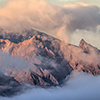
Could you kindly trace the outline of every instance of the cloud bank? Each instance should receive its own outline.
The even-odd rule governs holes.
[[[20,72],[25,70],[26,69],[31,67],[31,66],[28,61],[24,60],[19,57],[11,56],[11,55],[6,53],[2,51],[0,51],[0,73],[4,73],[6,75],[12,75],[10,74],[11,72],[13,77],[13,75],[16,71],[16,75]]]
[[[99,50],[100,48],[100,28],[95,31],[79,30],[79,29],[73,32],[73,34],[69,37],[71,37],[70,42],[71,43],[77,45],[79,45],[80,40],[83,39],[88,43],[98,48]]]
[[[85,38],[90,37],[86,40],[89,40],[94,43],[98,47],[100,39],[100,31],[98,27],[99,27],[100,23],[100,8],[96,6],[84,4],[80,3],[68,6],[70,5],[68,4],[63,6],[65,7],[60,7],[48,4],[47,2],[40,0],[41,1],[35,0],[9,0],[7,4],[1,8],[0,9],[0,28],[10,32],[12,31],[17,32],[21,32],[25,29],[36,28],[58,37],[63,40],[66,40],[69,34],[73,33],[74,34],[69,36],[71,36],[71,40],[74,44],[77,39]],[[16,99],[22,100],[22,99],[26,100],[30,100],[34,99],[41,100],[41,99],[46,100],[67,100],[65,99],[72,100],[100,100],[100,80],[100,76],[97,77],[83,73],[73,72],[71,78],[64,86],[47,89],[39,88],[34,88],[30,91],[26,91],[25,93],[15,97],[11,98],[4,98],[0,97],[0,100],[18,100]],[[12,58],[10,58],[9,61],[12,61]],[[96,42],[94,41],[99,40]]]
[[[55,87],[54,89],[54,87],[46,89],[37,87],[38,88],[34,87],[30,90],[27,91],[23,94],[19,94],[21,95],[17,96],[10,98],[4,98],[0,97],[0,100],[34,100],[32,99],[37,100],[48,100],[46,99],[51,100],[67,100],[65,99],[72,100],[100,100],[100,94],[99,96],[100,90],[100,85],[99,87],[100,81],[100,76],[96,77],[85,73],[75,71],[73,72],[72,73],[70,77],[70,80],[66,82],[66,81],[65,79],[66,84],[64,86],[60,87]]]
[[[20,32],[25,29],[28,29],[33,27],[46,32],[53,35],[58,37],[62,39],[64,39],[65,36],[66,38],[66,34],[71,33],[73,33],[76,29],[85,30],[94,30],[99,24],[100,26],[100,11],[99,7],[82,3],[70,4],[65,4],[64,7],[62,7],[51,5],[47,2],[42,0],[38,1],[39,0],[9,0],[7,4],[4,7],[0,8],[0,28],[2,28],[5,30]]]

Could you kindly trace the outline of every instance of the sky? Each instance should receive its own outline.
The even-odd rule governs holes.
[[[100,6],[100,0],[45,0],[53,4],[61,5],[67,3],[71,3],[82,2],[86,3]]]
[[[100,0],[44,0],[52,4],[57,5],[62,5],[66,3],[71,3],[82,2],[94,5],[100,6]],[[0,0],[0,6],[2,6],[5,2],[6,4],[8,0]]]
[[[0,5],[1,7],[8,2],[6,1],[8,0],[0,0]]]
[[[73,3],[73,7],[72,5],[66,5],[66,7],[62,8],[57,7],[49,5],[49,4],[38,2],[34,0],[0,0],[0,26],[1,26],[5,29],[9,29],[11,26],[11,29],[16,30],[20,30],[20,28],[33,27],[55,35],[60,37],[60,39],[66,40],[67,38],[65,34],[69,32],[71,43],[74,44],[78,45],[79,41],[83,38],[84,39],[90,44],[99,48],[100,50],[100,8],[99,10],[100,4],[100,0],[44,0],[55,5],[57,5],[64,6],[62,5],[67,4]],[[0,98],[0,100],[30,100],[34,98],[34,100],[35,100],[35,95],[37,100],[40,100],[43,96],[45,99],[42,100],[52,100],[55,98],[58,100],[63,100],[67,98],[69,96],[70,100],[82,100],[83,97],[83,99],[83,100],[100,100],[100,85],[99,87],[100,81],[100,76],[96,78],[93,76],[85,74],[78,74],[78,76],[73,80],[69,80],[69,82],[65,86],[60,89],[53,89],[54,93],[47,90],[43,90],[39,89],[40,90],[34,89],[30,92],[11,99],[7,98]],[[97,6],[84,5],[84,3],[91,4]],[[83,2],[83,5],[82,3],[78,4],[74,4],[77,2]],[[7,1],[11,1],[8,5],[4,5],[7,4]],[[14,29],[14,28],[16,24],[16,29]],[[33,3],[35,4],[33,7]],[[37,8],[41,7],[41,9]],[[47,93],[46,98],[45,95]],[[85,97],[88,99],[84,99]],[[48,8],[48,9],[45,8],[49,7]],[[58,34],[53,34],[56,33]],[[42,93],[44,94],[39,94]]]
[[[94,46],[95,46],[100,49],[100,44],[99,46],[100,40],[100,0],[44,0],[46,1],[50,3],[39,2],[40,0],[0,0],[0,27],[11,30],[13,29],[14,31],[23,29],[24,28],[32,27],[33,28],[38,29],[44,32],[49,33],[54,36],[62,40],[66,41],[68,40],[72,44],[78,45],[80,41],[82,38],[87,42]],[[55,4],[54,5],[50,5],[49,3]],[[70,35],[67,33],[70,33],[71,36],[67,36]],[[23,26],[23,22],[25,23]],[[59,5],[59,6],[54,6],[57,5]],[[9,2],[9,3],[6,2],[10,1]],[[38,8],[41,7],[41,9]],[[11,28],[11,29],[8,28],[12,27]],[[82,3],[79,2],[84,2]],[[46,23],[48,22],[49,24]],[[42,2],[43,0],[41,0]],[[48,10],[47,8],[48,6]],[[16,28],[15,26],[16,24]]]

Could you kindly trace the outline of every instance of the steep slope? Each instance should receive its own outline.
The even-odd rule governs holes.
[[[82,39],[80,42],[79,47],[72,45],[69,44],[68,46],[63,46],[63,45],[62,43],[61,49],[64,54],[65,59],[69,62],[73,69],[77,69],[76,70],[85,72],[95,75],[99,75],[100,73],[100,50],[99,50],[95,47],[94,47],[91,45],[87,43]]]
[[[24,42],[15,43],[11,42],[7,39],[6,40],[2,39],[0,39],[0,42],[1,50],[6,52],[13,56],[16,56],[20,58],[25,60],[26,61],[31,65],[28,66],[23,68],[23,70],[18,69],[17,66],[13,67],[14,66],[9,66],[6,74],[12,76],[19,82],[22,84],[24,83],[28,83],[36,85],[58,85],[62,83],[63,79],[71,73],[72,69],[72,68],[69,64],[67,60],[64,59],[64,56],[60,49],[60,45],[61,41],[55,38],[44,33],[38,32],[32,34],[33,36],[33,37],[27,40],[22,41]],[[1,65],[2,67],[2,64]],[[6,67],[5,68],[6,70]]]
[[[99,75],[100,73],[100,51],[96,48],[87,43],[83,40],[82,39],[79,45],[79,46],[80,47],[69,44],[67,44],[51,36],[41,32],[35,30],[31,30],[24,34],[20,36],[23,37],[19,39],[20,35],[16,34],[16,38],[15,35],[2,36],[0,40],[0,48],[2,52],[5,52],[11,56],[11,58],[17,60],[14,58],[18,57],[19,61],[16,61],[20,64],[22,60],[24,60],[22,65],[15,64],[11,65],[7,64],[7,66],[1,62],[3,61],[1,60],[0,65],[3,70],[6,70],[5,74],[9,76],[13,77],[21,84],[27,83],[36,85],[40,85],[42,86],[47,85],[51,86],[60,85],[66,77],[67,76],[70,74],[73,69],[75,70],[82,71],[95,75]],[[2,59],[2,57],[0,58],[1,59]],[[27,63],[29,64],[24,64]],[[29,33],[29,37],[28,35]]]

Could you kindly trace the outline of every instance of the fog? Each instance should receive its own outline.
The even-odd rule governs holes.
[[[28,62],[24,60],[19,57],[12,56],[9,54],[8,54],[5,52],[0,51],[0,68],[4,68],[2,67],[6,68],[10,68],[19,67],[17,68],[21,70],[24,69],[26,68],[31,66],[30,65],[29,62]]]
[[[71,4],[72,5],[67,4],[62,7],[49,4],[49,3],[42,0],[9,0],[7,4],[0,8],[0,29],[3,29],[8,32],[21,32],[26,29],[34,28],[47,32],[47,33],[55,36],[62,40],[71,42],[72,43],[78,45],[79,41],[83,38],[84,39],[91,44],[99,48],[100,50],[100,25],[100,8],[96,6],[81,3]],[[66,77],[65,84],[59,87],[55,87],[47,88],[48,89],[37,87],[31,86],[32,90],[28,90],[21,94],[20,95],[9,98],[0,97],[0,100],[51,100],[100,100],[100,76],[94,76],[84,73],[75,71],[68,77],[70,77],[69,81]],[[2,53],[0,53],[1,58],[0,59],[1,63],[0,65],[7,66],[19,66],[21,69],[23,65],[25,67],[29,66],[27,62],[18,58],[12,57],[9,55]],[[10,60],[5,60],[8,59]],[[8,62],[3,62],[6,61]]]
[[[74,30],[73,34],[70,36],[70,43],[77,45],[79,45],[80,40],[83,39],[90,44],[98,48],[99,50],[100,48],[100,26],[98,26],[95,31],[79,30],[78,28],[75,32]]]
[[[68,42],[71,38],[70,34],[73,34],[77,29],[79,30],[90,31],[95,34],[97,34],[93,31],[96,30],[97,26],[100,25],[100,8],[97,6],[87,4],[83,3],[67,4],[61,7],[59,6],[52,5],[47,2],[43,0],[9,0],[4,6],[0,8],[0,28],[1,28],[8,32],[22,32],[22,30],[33,28],[39,29],[39,30],[47,32],[47,33],[52,35],[55,36],[60,39]],[[78,40],[77,34],[76,36],[76,40]],[[83,35],[79,35],[81,39],[82,36]],[[90,36],[88,40],[92,39]],[[89,34],[91,33],[86,33]]]
[[[53,87],[45,89],[45,88],[34,87],[30,87],[32,88],[31,90],[27,90],[26,92],[21,94],[17,96],[11,97],[13,98],[8,98],[0,97],[0,100],[34,100],[32,99],[37,100],[100,100],[100,76],[93,76],[86,73],[81,72],[73,71],[71,75],[69,77],[71,78],[67,81],[66,82],[67,78],[65,81],[65,84],[63,86],[59,87]]]

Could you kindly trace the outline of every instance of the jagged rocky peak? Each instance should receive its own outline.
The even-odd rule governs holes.
[[[79,47],[83,48],[86,44],[87,46],[87,44],[83,38],[80,42]]]
[[[80,42],[79,47],[83,49],[84,52],[88,54],[90,51],[89,52],[89,47],[87,43],[86,43],[84,39],[83,38]]]
[[[63,81],[72,71],[73,70],[83,71],[94,75],[99,75],[100,73],[100,54],[98,49],[87,43],[82,39],[79,46],[80,47],[69,44],[64,43],[58,39],[51,36],[47,34],[34,30],[30,30],[25,33],[27,34],[20,36],[24,39],[19,39],[19,36],[21,35],[16,36],[8,35],[4,38],[2,39],[0,39],[0,49],[5,52],[9,54],[11,55],[9,56],[19,57],[19,59],[23,59],[24,61],[29,63],[29,66],[25,66],[24,63],[21,71],[20,68],[18,64],[12,66],[8,64],[7,66],[3,65],[1,61],[0,64],[5,67],[1,67],[5,70],[7,70],[6,74],[12,77],[13,77],[21,84],[27,83],[35,85],[47,85],[51,86],[60,85]]]
[[[96,53],[100,53],[100,49],[99,51],[96,47],[94,47],[90,44],[86,43],[84,39],[83,38],[80,42],[79,47],[82,48],[83,51],[88,54],[93,52],[94,50]]]
[[[8,71],[7,72],[6,74],[10,75],[8,76],[13,76],[19,83],[24,84],[22,83],[27,83],[35,85],[48,85],[50,86],[60,85],[65,78],[71,73],[72,69],[72,67],[70,66],[68,61],[64,59],[64,57],[63,53],[60,48],[60,44],[61,42],[60,40],[53,37],[47,34],[39,32],[38,31],[34,33],[33,29],[31,32],[29,30],[29,36],[32,36],[29,38],[25,38],[24,41],[17,42],[17,44],[15,41],[11,41],[14,39],[7,38],[9,39],[8,41],[10,42],[5,42],[8,40],[6,39],[2,39],[5,43],[3,46],[3,48],[1,44],[0,45],[2,47],[1,50],[6,52],[12,56],[20,57],[22,59],[29,63],[31,66],[24,67],[24,65],[23,64],[24,69],[22,70],[19,69],[18,65],[14,67],[12,66],[7,66],[7,69],[5,66],[4,69]]]
[[[86,72],[95,75],[99,75],[100,73],[100,51],[95,47],[87,43],[82,39],[80,42],[79,46],[76,46],[71,44],[67,44],[58,39],[51,36],[47,34],[40,32],[36,30],[30,30],[23,32],[23,34],[12,34],[10,33],[3,36],[1,36],[0,43],[0,68],[3,68],[1,69],[6,71],[3,74],[10,76],[8,78],[4,76],[2,76],[3,78],[0,77],[3,81],[8,83],[11,81],[12,82],[14,82],[14,84],[18,84],[18,83],[22,85],[26,83],[34,85],[45,86],[56,86],[62,84],[64,79],[69,76],[72,71],[72,70],[76,70]],[[2,52],[4,52],[7,54],[3,54],[6,56],[3,56]],[[2,95],[3,90],[2,90],[0,95]],[[11,88],[15,89],[14,87]],[[13,91],[9,92],[12,93]],[[6,81],[5,78],[7,79]],[[13,61],[13,65],[12,63]],[[9,80],[10,77],[10,81]]]
[[[94,47],[91,45],[87,43],[82,39],[80,42],[79,47],[77,46],[71,45],[67,45],[63,47],[62,45],[62,49],[61,49],[64,54],[64,58],[67,59],[67,60],[70,64],[72,68],[78,70],[78,71],[82,71],[95,75],[99,75],[100,73],[100,50],[99,50],[95,47]]]
[[[80,46],[86,44],[87,44],[84,39],[81,39],[80,44]]]
[[[25,30],[20,32],[20,33],[15,33],[15,32],[7,32],[3,30],[3,31],[0,31],[0,39],[7,39],[10,40],[10,41],[15,43],[23,42],[23,41],[27,40],[33,37],[33,36],[36,36],[36,37],[38,39],[38,38],[41,38],[39,37],[40,35],[44,39],[52,40],[55,39],[55,38],[49,35],[44,33],[45,33],[35,29],[29,29],[29,30]],[[56,40],[59,40],[56,38]],[[37,37],[38,36],[38,37]]]

